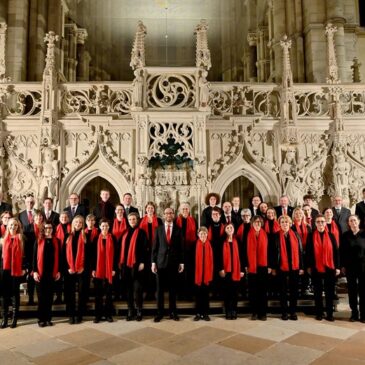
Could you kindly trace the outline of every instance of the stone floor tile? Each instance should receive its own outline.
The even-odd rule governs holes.
[[[140,345],[122,338],[116,337],[112,337],[107,339],[87,345],[82,347],[82,348],[95,354],[102,358],[107,359],[113,356],[135,348],[139,347]]]
[[[268,323],[264,323],[266,324],[261,324],[256,327],[245,330],[240,333],[242,333],[248,335],[257,337],[274,341],[279,342],[287,338],[292,336],[297,333],[295,330],[285,328],[272,325]]]
[[[205,342],[210,343],[220,341],[224,339],[232,336],[236,334],[235,332],[229,331],[224,330],[219,328],[215,328],[210,326],[203,326],[201,327],[184,333],[184,336],[187,336],[193,339],[196,339]]]
[[[241,332],[248,329],[257,327],[260,323],[257,321],[252,321],[245,317],[246,318],[240,318],[237,320],[226,320],[226,319],[222,317],[218,317],[213,321],[209,322],[209,326],[211,326],[215,328],[220,328],[224,330],[240,333]]]
[[[83,324],[85,327],[90,328],[110,334],[115,336],[127,333],[138,329],[145,328],[146,325],[144,321],[140,322],[132,321],[128,322],[124,320],[117,320],[115,316],[113,323],[103,322],[97,323],[99,324],[95,324],[91,321],[88,321]]]
[[[26,345],[21,344],[15,348],[15,351],[24,355],[31,358],[39,357],[48,354],[62,351],[69,348],[73,347],[73,345],[62,341],[58,339],[51,338],[43,341]]]
[[[45,355],[35,358],[32,360],[35,364],[40,365],[88,365],[96,362],[102,358],[96,355],[82,349],[77,348],[65,349],[61,354],[57,352],[50,354]]]
[[[335,354],[339,355],[343,357],[357,359],[361,360],[365,360],[365,345],[364,341],[356,341],[346,340],[341,343],[330,351],[334,354]]]
[[[219,341],[218,344],[232,349],[242,351],[247,353],[254,354],[258,352],[268,348],[272,346],[276,342],[268,340],[242,334],[238,334],[222,341]]]
[[[31,364],[30,360],[25,357],[21,354],[14,352],[10,350],[3,350],[1,351],[0,352],[0,361],[1,365],[29,365]]]
[[[119,364],[123,365],[127,364],[150,365],[162,365],[170,363],[170,362],[179,358],[179,356],[173,354],[159,349],[147,346],[144,346],[139,348],[133,349],[109,358],[109,361],[115,364]]]
[[[334,365],[364,365],[365,363],[364,357],[362,360],[358,359],[344,357],[335,352],[329,351],[331,352],[326,353],[321,357],[312,362],[311,365],[329,365],[327,364]]]
[[[60,340],[70,343],[76,346],[80,346],[81,347],[92,343],[97,342],[108,339],[108,338],[112,338],[113,336],[104,332],[91,328],[83,328],[78,331],[64,335],[60,336],[59,337]]]
[[[330,350],[342,342],[341,340],[332,337],[324,336],[302,332],[300,332],[284,340],[284,342],[288,343],[292,345],[301,346],[315,349],[326,352]]]
[[[157,323],[153,323],[153,319],[150,319],[150,323],[148,323],[148,327],[149,326],[160,329],[177,334],[183,334],[183,333],[200,327],[200,326],[199,322],[194,322],[192,318],[194,317],[190,316],[181,316],[179,322],[178,322],[168,319],[168,317],[164,317],[161,322]]]
[[[257,353],[256,356],[265,359],[267,365],[305,365],[309,364],[318,358],[322,356],[324,352],[318,350],[305,348],[305,347],[296,346],[285,343],[278,343],[273,346]]]
[[[44,341],[50,338],[50,336],[46,334],[41,333],[37,331],[32,330],[32,326],[25,327],[18,327],[14,329],[8,328],[0,330],[0,342],[3,347],[9,349],[17,347],[20,344],[24,345],[28,345],[33,343],[40,342]]]
[[[129,332],[120,336],[123,338],[125,338],[129,340],[143,344],[148,344],[176,335],[173,333],[156,328],[150,327],[144,327],[146,328],[139,329],[135,331]]]

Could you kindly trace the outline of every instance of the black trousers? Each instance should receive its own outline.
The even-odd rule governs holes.
[[[210,289],[208,285],[203,284],[199,285],[201,286],[195,285],[196,301],[196,313],[202,315],[207,315],[209,312],[209,295]]]
[[[124,266],[122,270],[122,274],[126,285],[127,295],[127,302],[129,310],[133,310],[136,308],[139,310],[141,310],[143,306],[143,288],[144,270],[138,271],[138,267],[131,268]]]
[[[34,299],[35,286],[35,282],[33,276],[31,275],[27,275],[27,285],[28,299],[29,301],[33,301]]]
[[[335,270],[327,269],[325,273],[320,273],[314,270],[312,276],[312,280],[314,291],[314,295],[316,311],[317,315],[322,315],[324,310],[323,303],[322,294],[324,290],[325,293],[325,305],[327,316],[332,316],[334,308],[333,307],[334,303],[335,289],[335,285],[336,279]]]
[[[234,281],[233,282],[231,273],[226,273],[226,275],[221,281],[221,287],[223,290],[223,295],[225,311],[226,315],[231,313],[233,312],[237,312],[238,294],[239,285],[240,281]]]
[[[2,275],[2,315],[5,319],[8,315],[9,310],[9,306],[12,305],[13,312],[13,316],[16,318],[18,314],[19,310],[20,302],[20,285],[22,281],[23,277],[18,277],[12,276],[10,270],[3,270]]]
[[[38,299],[38,318],[40,322],[44,322],[51,321],[52,315],[53,294],[54,292],[54,279],[51,277],[41,278],[40,282],[36,283],[36,287]]]
[[[280,282],[280,300],[281,308],[283,315],[288,313],[293,314],[297,311],[297,305],[299,286],[299,271],[298,270],[294,271],[287,271],[289,272],[278,271],[278,278]],[[289,306],[287,305],[289,300]]]
[[[164,292],[167,290],[169,294],[169,309],[170,313],[175,312],[176,310],[176,298],[178,279],[178,265],[173,267],[163,268],[158,269],[156,276],[157,298],[157,307],[159,315],[163,315],[164,309]]]
[[[257,273],[249,273],[248,275],[249,297],[251,309],[253,314],[257,314],[258,316],[262,316],[266,315],[267,311],[267,292],[268,274],[267,267],[257,267]]]
[[[82,318],[86,311],[87,293],[86,277],[84,273],[80,274],[72,274],[66,273],[64,281],[65,283],[65,291],[66,311],[70,317],[77,317]]]
[[[346,268],[346,274],[348,290],[349,303],[352,313],[353,314],[358,316],[360,311],[360,318],[365,320],[365,271],[359,270],[353,271]]]
[[[100,279],[94,278],[95,298],[95,317],[101,318],[103,315],[107,317],[112,316],[113,312],[113,284],[110,284],[107,279]],[[104,300],[105,297],[105,302]]]

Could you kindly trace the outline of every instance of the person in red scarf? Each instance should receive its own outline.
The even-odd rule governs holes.
[[[1,262],[0,273],[2,297],[2,317],[1,328],[6,328],[8,325],[8,316],[10,303],[12,304],[13,316],[11,324],[11,328],[15,328],[17,325],[17,321],[20,302],[20,284],[25,273],[24,250],[24,240],[20,221],[14,217],[8,220],[7,230],[4,237],[1,241],[0,239]]]
[[[208,194],[207,194],[205,198],[205,202],[206,208],[203,209],[201,216],[201,220],[200,222],[201,226],[204,226],[208,228],[208,227],[212,225],[212,212],[213,208],[217,208],[221,213],[221,210],[219,206],[218,206],[220,202],[220,195],[216,193],[212,192]]]
[[[101,232],[98,237],[96,259],[93,265],[92,276],[94,278],[95,294],[95,314],[94,323],[99,323],[104,315],[108,322],[113,322],[112,312],[113,314],[113,299],[112,295],[113,289],[113,278],[115,275],[117,264],[117,259],[115,252],[116,241],[114,236],[109,232],[110,226],[108,220],[102,219],[99,226]],[[103,306],[103,299],[105,296],[105,303]]]
[[[282,313],[281,320],[297,320],[298,318],[296,313],[299,282],[299,276],[304,274],[303,266],[302,245],[300,235],[290,228],[292,225],[292,219],[288,216],[281,216],[278,222],[281,228],[276,237],[277,261],[273,266],[274,267],[273,274],[278,276],[279,281],[281,285],[280,301]]]
[[[190,211],[190,205],[187,203],[181,203],[179,209],[179,214],[176,220],[177,226],[181,229],[183,238],[184,252],[185,266],[184,270],[184,274],[179,277],[183,280],[180,284],[181,293],[185,298],[185,299],[190,301],[193,297],[194,285],[194,271],[195,253],[195,249],[197,226],[195,219],[191,216]]]
[[[146,257],[146,261],[145,265],[150,268],[151,264],[151,253],[155,232],[158,226],[163,224],[161,218],[157,217],[156,212],[156,206],[154,202],[150,201],[145,205],[145,213],[144,217],[140,220],[139,228],[143,230],[146,234],[147,238],[147,244],[146,251],[147,249]],[[154,275],[151,270],[145,270],[145,279],[144,288],[146,292],[145,300],[155,300],[156,284],[156,279]]]
[[[66,310],[69,316],[69,324],[81,323],[86,310],[86,301],[85,280],[86,282],[85,273],[85,253],[86,237],[84,229],[84,218],[80,215],[76,215],[73,220],[70,233],[63,248],[65,260],[64,266],[65,286],[65,292]],[[77,308],[76,306],[76,292],[78,292],[78,297]]]
[[[213,278],[213,251],[210,243],[208,239],[208,232],[207,228],[203,226],[198,231],[198,239],[195,246],[195,277],[194,277],[196,292],[196,314],[193,321],[198,321],[202,319],[206,321],[210,321],[209,312],[209,286]]]
[[[4,235],[5,235],[8,222],[8,220],[12,217],[12,213],[9,211],[5,211],[1,214],[0,219],[0,238],[4,237]]]
[[[265,321],[267,318],[267,290],[268,274],[271,274],[273,264],[273,259],[269,254],[269,247],[267,234],[263,228],[264,224],[262,217],[256,216],[252,218],[251,228],[243,245],[244,252],[243,257],[244,266],[246,270],[248,278],[249,296],[252,313],[251,319],[254,320],[259,319]]]
[[[334,219],[334,216],[332,208],[327,208],[323,210],[323,214],[325,218],[328,231],[333,235],[336,241],[338,247],[339,247],[340,241],[341,232],[340,228]]]
[[[223,280],[223,285],[221,286],[224,291],[223,295],[224,299],[225,315],[226,319],[231,320],[237,320],[237,314],[238,290],[240,280],[244,277],[243,265],[241,265],[239,246],[237,240],[234,236],[234,227],[232,223],[225,225],[225,237],[223,241],[223,245],[221,247],[221,256],[217,268],[220,276]]]
[[[61,249],[60,265],[61,269],[65,266],[66,260],[64,246],[71,231],[71,225],[69,222],[69,214],[65,211],[61,213],[59,218],[60,222],[56,227],[55,234],[56,238],[59,240]],[[62,275],[60,279],[55,283],[55,290],[56,296],[54,304],[62,304],[62,297],[64,286],[64,276]]]
[[[52,316],[52,309],[54,286],[54,282],[60,280],[60,242],[53,234],[53,227],[51,222],[44,225],[44,232],[42,230],[40,235],[34,246],[33,269],[33,276],[36,283],[38,302],[38,323],[39,327],[52,326],[53,324],[51,320]]]
[[[124,281],[127,291],[127,297],[128,311],[126,319],[129,321],[136,319],[138,321],[142,321],[143,293],[143,277],[145,266],[147,251],[147,238],[144,230],[143,230],[138,227],[139,219],[138,213],[133,212],[128,215],[129,226],[122,238],[121,249],[119,263]]]
[[[338,246],[335,237],[326,228],[326,221],[324,215],[317,215],[315,222],[316,228],[309,237],[306,249],[307,272],[311,275],[314,288],[314,293],[316,312],[316,320],[323,320],[323,304],[322,293],[325,292],[326,310],[326,320],[330,321],[334,321],[333,310],[335,291],[335,285],[336,277],[340,274],[339,265],[339,255]]]

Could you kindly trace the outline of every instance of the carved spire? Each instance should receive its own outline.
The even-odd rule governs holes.
[[[145,26],[142,21],[138,21],[137,29],[133,46],[131,53],[131,58],[130,65],[133,70],[145,67],[145,37],[147,33],[147,30]]]
[[[328,23],[325,31],[327,38],[327,50],[328,64],[328,68],[327,83],[332,84],[338,84],[340,81],[338,75],[338,67],[336,57],[334,38],[334,33],[337,32],[337,27],[332,25],[331,23]]]
[[[352,72],[352,79],[354,83],[358,83],[361,82],[361,77],[360,68],[362,64],[359,61],[357,57],[354,57],[352,67],[351,65]]]
[[[201,67],[207,70],[211,69],[211,58],[210,51],[208,47],[208,40],[207,35],[208,25],[206,20],[202,19],[195,29],[196,39],[196,67]]]
[[[10,81],[10,79],[6,77],[6,64],[5,62],[6,38],[7,24],[4,22],[0,22],[0,82],[6,82]]]
[[[290,56],[289,49],[291,48],[292,42],[292,41],[288,39],[287,35],[284,35],[282,40],[280,41],[280,45],[282,49],[283,52],[282,57],[282,87],[284,88],[288,88],[292,87],[293,83],[293,79],[291,67]]]
[[[46,63],[43,75],[44,78],[57,72],[56,68],[55,55],[55,43],[59,41],[59,36],[54,33],[56,32],[51,31],[45,35],[44,40],[44,41],[47,45]]]

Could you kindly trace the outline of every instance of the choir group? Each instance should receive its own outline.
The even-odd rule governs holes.
[[[12,214],[12,206],[3,201],[0,191],[1,237],[0,289],[2,312],[1,328],[16,327],[20,303],[20,284],[26,281],[29,304],[34,304],[34,292],[37,291],[38,311],[38,326],[52,326],[52,304],[65,302],[70,324],[80,323],[83,319],[92,287],[95,299],[95,324],[103,320],[113,322],[113,300],[126,297],[128,307],[126,321],[142,320],[143,299],[157,299],[157,311],[154,321],[160,322],[165,314],[164,292],[168,292],[169,318],[179,321],[176,303],[178,294],[189,299],[195,296],[196,312],[194,320],[209,320],[209,303],[211,298],[223,300],[226,320],[237,319],[237,305],[239,296],[248,293],[252,320],[267,320],[268,295],[277,295],[280,300],[282,320],[297,320],[297,302],[299,294],[313,291],[317,320],[334,321],[334,304],[336,280],[339,275],[346,275],[351,313],[350,321],[365,321],[365,199],[356,205],[356,215],[343,206],[341,196],[334,197],[332,206],[319,213],[313,206],[313,198],[310,194],[303,197],[303,206],[292,208],[286,195],[279,198],[279,206],[272,207],[258,196],[252,198],[250,208],[241,209],[240,198],[236,196],[220,205],[220,195],[213,193],[206,195],[206,207],[201,214],[200,228],[191,213],[189,203],[181,204],[176,218],[173,208],[167,207],[163,213],[163,220],[156,215],[156,205],[148,201],[142,219],[133,205],[130,193],[123,194],[123,203],[115,205],[110,201],[110,192],[104,188],[100,194],[100,200],[91,215],[74,192],[69,197],[69,206],[59,214],[53,210],[52,198],[45,198],[42,210],[34,210],[35,201],[32,196],[25,197],[25,209],[15,218]]]

